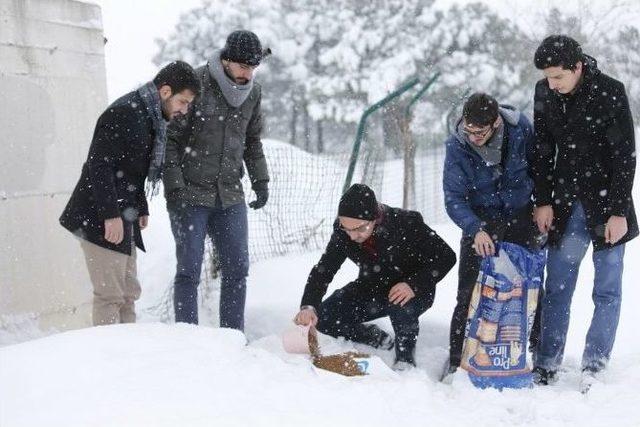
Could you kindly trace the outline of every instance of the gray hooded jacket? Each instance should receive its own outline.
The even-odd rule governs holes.
[[[456,126],[456,137],[461,143],[467,145],[480,155],[488,166],[494,166],[500,163],[502,158],[502,149],[504,138],[504,123],[501,123],[488,142],[481,146],[477,146],[470,141],[463,131],[464,121],[461,117]],[[505,122],[513,126],[517,125],[520,118],[520,112],[513,107],[508,105],[501,105],[499,108],[499,114]]]

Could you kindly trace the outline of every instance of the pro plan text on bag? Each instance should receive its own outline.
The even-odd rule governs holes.
[[[496,256],[488,257],[483,259],[469,307],[465,341],[463,349],[461,366],[468,371],[470,379],[476,387],[513,388],[529,387],[532,383],[531,367],[527,362],[527,344],[534,318],[544,271],[546,254],[544,250],[531,251],[514,243],[502,242],[497,245]]]

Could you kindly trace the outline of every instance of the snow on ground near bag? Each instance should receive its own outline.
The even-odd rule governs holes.
[[[269,260],[252,265],[247,304],[247,338],[232,330],[198,326],[160,324],[147,317],[139,324],[102,327],[74,331],[0,348],[0,425],[4,427],[45,425],[86,426],[228,426],[297,425],[331,426],[409,424],[480,425],[640,425],[640,404],[636,387],[640,382],[640,349],[635,330],[639,316],[635,301],[640,297],[637,282],[640,266],[633,261],[639,245],[629,244],[624,286],[625,298],[613,361],[603,384],[596,384],[587,396],[579,394],[577,369],[587,322],[592,310],[589,297],[593,272],[588,259],[584,264],[574,301],[571,328],[565,364],[568,368],[557,385],[529,390],[476,390],[462,373],[457,373],[452,386],[436,382],[446,355],[448,324],[455,297],[456,274],[453,270],[439,286],[434,307],[423,315],[417,353],[418,369],[392,377],[345,378],[335,375],[317,375],[306,356],[285,354],[279,335],[289,325],[297,307],[308,270],[318,259],[318,253]],[[325,352],[330,353],[354,348],[374,354],[390,365],[394,353],[378,351],[322,336],[320,343]],[[171,278],[172,259],[155,260],[156,271],[145,270],[146,260],[141,264],[143,288],[148,291],[155,273],[155,280]],[[449,225],[435,228],[456,248],[457,230]],[[355,275],[356,269],[347,263],[335,281],[341,284]],[[174,248],[168,239],[163,249],[155,248],[169,258]],[[378,323],[390,331],[388,320]],[[140,308],[154,299],[143,299]]]
[[[640,238],[629,243],[626,250],[622,313],[612,360],[605,378],[586,395],[578,393],[580,356],[593,307],[590,298],[593,276],[590,250],[584,258],[574,299],[564,367],[558,383],[550,387],[503,391],[474,389],[463,372],[457,373],[451,386],[437,382],[447,354],[449,321],[455,303],[457,265],[438,286],[434,306],[423,315],[417,349],[418,369],[400,374],[350,378],[317,373],[306,356],[285,354],[279,334],[291,325],[310,268],[317,262],[320,252],[276,258],[252,264],[248,285],[246,316],[246,337],[235,331],[204,326],[161,324],[145,310],[159,301],[175,273],[174,245],[163,200],[160,196],[151,202],[151,224],[144,234],[148,252],[139,256],[139,273],[144,293],[137,305],[140,323],[77,330],[0,348],[0,426],[232,426],[330,426],[449,425],[640,426],[640,343],[638,336],[640,289]],[[321,336],[320,345],[326,354],[354,349],[371,353],[390,365],[394,354]],[[457,252],[460,230],[450,224],[430,224]],[[358,270],[347,260],[328,292],[354,279]],[[389,320],[376,322],[391,333]],[[639,201],[640,185],[636,178],[635,195]],[[17,342],[35,336],[28,331]]]

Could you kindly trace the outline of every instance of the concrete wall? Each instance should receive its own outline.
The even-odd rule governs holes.
[[[58,218],[79,176],[81,167],[86,157],[96,119],[107,104],[103,33],[100,6],[69,0],[0,0],[0,146],[2,150],[0,157],[0,332],[20,329],[27,322],[36,322],[41,330],[62,330],[90,325],[91,287],[78,242],[58,224]]]

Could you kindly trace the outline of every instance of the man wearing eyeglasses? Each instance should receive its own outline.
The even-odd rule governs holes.
[[[527,247],[535,247],[535,228],[531,218],[532,208],[530,201],[533,183],[528,175],[527,148],[533,142],[533,131],[531,123],[523,114],[509,106],[500,106],[494,98],[484,93],[474,93],[467,100],[463,108],[463,114],[456,126],[455,131],[447,140],[443,182],[446,210],[451,219],[461,228],[459,275],[457,303],[452,316],[450,331],[450,354],[441,379],[447,382],[460,364],[469,304],[480,266],[482,257],[495,255],[495,242],[505,240]],[[534,330],[532,341],[537,337]]]
[[[309,275],[302,299],[300,312],[294,318],[295,324],[316,326],[319,331],[335,337],[341,337],[378,348],[389,349],[395,347],[395,369],[402,370],[416,366],[414,352],[419,329],[419,316],[432,306],[435,295],[435,286],[456,263],[455,253],[436,233],[425,224],[420,213],[391,207],[378,203],[372,189],[363,184],[354,184],[341,198],[332,235],[324,253]],[[332,294],[328,299],[322,300],[336,273],[347,257],[359,266],[358,278]],[[367,321],[389,316],[395,333],[395,340],[375,324],[363,324]]]

